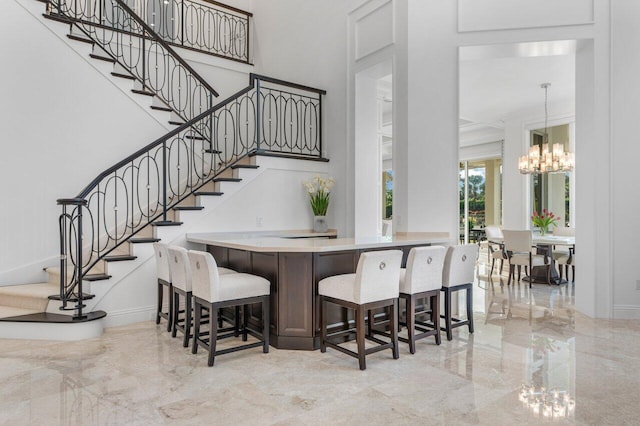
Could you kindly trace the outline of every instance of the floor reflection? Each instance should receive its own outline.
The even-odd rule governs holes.
[[[406,345],[400,345],[400,359],[394,361],[389,350],[370,355],[365,372],[358,370],[356,361],[339,352],[270,350],[269,355],[246,350],[221,357],[214,368],[206,367],[206,351],[195,356],[166,332],[164,323],[157,327],[152,321],[109,329],[101,338],[79,342],[30,342],[0,339],[0,425],[81,424],[279,424],[284,425],[345,424],[494,425],[511,424],[637,424],[638,388],[640,384],[640,323],[636,321],[592,320],[574,310],[575,292],[580,290],[579,283],[551,286],[521,282],[506,286],[506,276],[487,274],[484,253],[478,268],[478,279],[473,288],[475,333],[469,334],[466,327],[455,328],[453,340],[437,346],[432,338],[419,340],[413,356]]]

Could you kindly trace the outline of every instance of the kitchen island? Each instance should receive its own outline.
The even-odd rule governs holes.
[[[404,268],[410,248],[435,244],[448,245],[451,241],[447,232],[413,233],[383,237],[357,238],[331,238],[336,235],[321,235],[322,238],[309,238],[316,236],[302,231],[284,231],[258,235],[235,233],[197,233],[187,234],[187,241],[204,245],[214,257],[219,266],[231,268],[239,272],[251,273],[268,279],[271,284],[271,298],[270,339],[273,346],[280,349],[313,350],[319,348],[319,307],[317,301],[317,288],[319,280],[332,275],[355,272],[360,254],[366,251],[396,249],[403,251],[402,264]],[[345,329],[353,319],[352,314],[343,308],[333,307],[328,313],[329,332]],[[252,327],[260,327],[262,315],[259,305],[251,305],[249,309],[249,322]]]

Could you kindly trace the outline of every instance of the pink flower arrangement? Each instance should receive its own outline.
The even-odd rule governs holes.
[[[540,228],[542,234],[543,233],[547,232],[549,226],[557,226],[557,221],[561,219],[560,217],[555,215],[550,211],[543,209],[541,215],[536,211],[534,211],[531,217],[534,226]]]

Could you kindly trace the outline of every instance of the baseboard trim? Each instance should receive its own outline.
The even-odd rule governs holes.
[[[105,319],[105,328],[115,327],[153,320],[155,320],[156,310],[156,306],[144,306],[134,308],[115,311],[109,311],[107,316]]]
[[[614,305],[613,311],[614,313],[614,319],[640,319],[640,305]]]
[[[98,320],[71,324],[67,323],[51,323],[29,322],[0,322],[0,338],[9,339],[48,340],[63,341],[74,341],[95,338],[101,336],[104,328],[105,318]]]

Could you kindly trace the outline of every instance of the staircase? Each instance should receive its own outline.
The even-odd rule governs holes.
[[[46,268],[49,278],[47,283],[0,287],[0,337],[36,337],[31,331],[34,326],[64,327],[64,332],[57,329],[45,335],[62,339],[91,337],[101,333],[106,312],[92,309],[105,292],[100,290],[100,282],[112,279],[112,271],[138,267],[135,263],[151,257],[150,243],[166,239],[171,241],[181,234],[182,216],[202,212],[214,200],[222,198],[229,187],[242,184],[244,175],[257,172],[256,156],[282,156],[291,158],[326,161],[321,155],[321,98],[325,91],[251,73],[249,85],[224,101],[215,103],[217,92],[182,59],[164,38],[130,8],[131,1],[113,0],[109,14],[105,0],[95,0],[94,16],[69,0],[49,0],[45,17],[69,27],[68,39],[89,49],[88,55],[121,84],[130,84],[132,96],[148,100],[152,113],[165,115],[167,125],[173,127],[167,134],[145,146],[100,174],[75,197],[59,199],[60,264]],[[69,327],[73,327],[78,331],[69,334]]]

